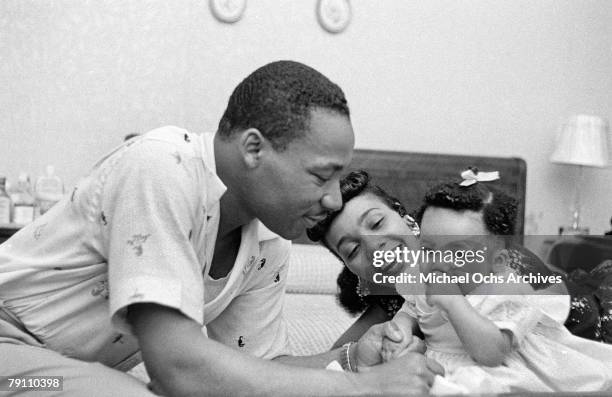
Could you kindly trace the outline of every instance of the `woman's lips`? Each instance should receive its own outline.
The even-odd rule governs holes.
[[[403,270],[404,264],[401,260],[398,260],[398,258],[394,258],[397,259],[391,262],[387,263],[379,268],[380,272],[387,274],[395,274],[399,273]],[[403,250],[404,245],[403,244],[399,244],[399,245],[389,251],[395,252]]]
[[[392,274],[399,273],[403,267],[403,264],[399,262],[395,261],[386,264],[379,268],[382,273],[388,274]]]

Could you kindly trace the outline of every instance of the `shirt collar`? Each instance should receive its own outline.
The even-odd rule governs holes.
[[[202,157],[205,168],[205,172],[208,173],[208,178],[206,197],[206,207],[211,208],[216,203],[218,203],[221,197],[227,189],[226,185],[221,180],[216,173],[216,163],[214,155],[214,134],[210,133],[204,133],[202,136]]]

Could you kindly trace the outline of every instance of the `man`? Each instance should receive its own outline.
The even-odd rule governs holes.
[[[260,221],[271,231],[289,240],[320,221],[328,211],[340,209],[339,176],[351,159],[354,140],[346,101],[340,88],[318,72],[300,63],[284,61],[268,64],[254,72],[235,88],[215,136],[198,136],[175,127],[164,127],[129,141],[96,164],[91,173],[58,205],[0,247],[0,364],[0,375],[63,375],[66,394],[98,396],[150,396],[144,385],[108,366],[123,370],[137,363],[139,349],[157,391],[169,396],[262,394],[269,395],[316,395],[424,391],[434,376],[422,356],[414,354],[390,364],[368,367],[380,363],[381,327],[375,328],[356,344],[313,357],[289,357],[282,304],[290,243],[260,226]],[[295,366],[323,368],[336,359],[350,369],[364,369],[358,374],[308,369]]]

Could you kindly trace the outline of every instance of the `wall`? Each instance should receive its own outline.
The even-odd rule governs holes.
[[[206,0],[172,1],[3,0],[0,4],[0,164],[0,172],[14,178],[21,169],[37,175],[51,162],[70,185],[81,176],[95,159],[120,142],[125,134],[172,123],[196,131],[214,131],[232,88],[253,69],[275,59],[294,59],[318,68],[344,88],[350,103],[359,147],[366,148],[523,157],[528,163],[527,232],[552,235],[567,220],[574,186],[572,169],[547,162],[557,126],[573,113],[595,113],[612,120],[612,2],[557,0],[455,1],[367,0],[352,1],[353,19],[345,33],[330,35],[320,28],[314,15],[315,0],[250,0],[244,18],[234,25],[221,24],[212,18]],[[584,222],[597,234],[607,229],[612,210],[612,169],[586,169]]]

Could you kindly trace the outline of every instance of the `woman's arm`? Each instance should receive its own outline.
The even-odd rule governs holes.
[[[362,314],[337,340],[332,347],[333,350],[349,342],[359,340],[364,333],[373,325],[387,321],[389,318],[385,310],[377,304],[372,304]]]
[[[464,295],[431,295],[430,302],[438,305],[446,311],[449,319],[466,350],[475,361],[486,366],[496,366],[501,365],[504,359],[511,349],[512,344],[510,332],[499,328],[490,320],[479,314],[469,303]]]

